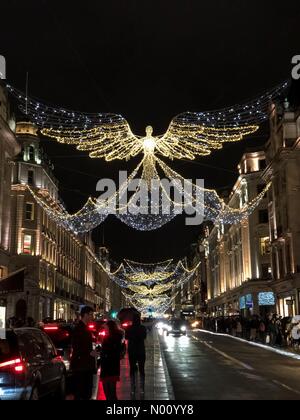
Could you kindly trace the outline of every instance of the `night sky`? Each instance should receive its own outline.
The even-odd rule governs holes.
[[[24,90],[27,70],[29,74],[29,93],[49,103],[80,111],[121,113],[128,121],[134,133],[142,135],[147,124],[153,125],[155,134],[162,134],[167,128],[172,117],[181,112],[214,109],[241,102],[287,79],[290,74],[292,56],[300,53],[300,0],[290,0],[284,3],[267,0],[211,0],[206,2],[198,0],[108,0],[86,0],[77,4],[71,1],[43,0],[1,0],[0,53],[7,59],[7,78],[12,85]],[[94,240],[101,245],[103,238],[114,259],[128,258],[148,262],[172,257],[179,258],[189,253],[190,244],[196,241],[201,227],[185,227],[183,218],[179,217],[161,229],[150,233],[137,232],[110,216],[104,224],[94,232]],[[95,195],[96,181],[103,176],[115,178],[119,169],[133,170],[141,156],[129,162],[108,163],[102,160],[91,159],[71,146],[60,145],[45,139],[44,147],[55,166],[55,175],[59,179],[61,195],[70,211],[76,211],[86,200],[89,195]],[[195,162],[166,162],[185,177],[204,178],[207,187],[231,187],[238,176],[236,168],[243,152],[248,147],[264,145],[268,129],[267,124],[259,132],[238,144],[228,145],[208,158],[200,158]]]

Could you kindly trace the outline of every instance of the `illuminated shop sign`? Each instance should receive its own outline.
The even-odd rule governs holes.
[[[239,302],[240,309],[252,309],[253,307],[253,299],[251,294],[247,294],[247,295],[240,297]]]
[[[260,292],[258,295],[258,302],[259,306],[271,306],[275,305],[275,296],[273,292]]]

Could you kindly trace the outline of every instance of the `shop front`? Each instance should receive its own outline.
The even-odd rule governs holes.
[[[288,295],[282,296],[278,296],[277,305],[277,314],[278,314],[283,317],[292,317],[296,315],[296,303],[295,294],[290,294]]]

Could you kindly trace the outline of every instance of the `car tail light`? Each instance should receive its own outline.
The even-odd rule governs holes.
[[[88,327],[89,330],[95,330],[95,324],[89,324]]]
[[[106,331],[100,331],[98,335],[104,337],[106,336]]]
[[[4,362],[0,363],[0,369],[3,368],[11,368],[17,373],[23,373],[25,370],[25,366],[22,362],[20,358],[16,359],[14,359]]]
[[[19,364],[21,365],[16,365],[14,368],[15,372],[19,373],[23,373],[25,369],[25,368],[24,364]]]
[[[47,331],[57,331],[58,329],[58,327],[57,326],[54,326],[50,327],[44,327],[44,330]]]
[[[127,327],[129,324],[125,322],[125,323],[122,324],[122,327]]]

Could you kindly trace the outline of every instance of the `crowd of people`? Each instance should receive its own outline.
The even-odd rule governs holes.
[[[139,384],[140,398],[144,400],[145,386],[145,363],[146,359],[145,342],[147,335],[147,328],[141,324],[140,313],[133,314],[132,323],[125,331],[119,327],[118,321],[112,320],[106,321],[106,333],[101,343],[96,345],[94,336],[87,326],[93,321],[93,309],[87,305],[81,309],[79,318],[73,323],[72,331],[70,365],[71,379],[70,394],[68,399],[83,400],[88,400],[92,398],[94,379],[98,369],[98,361],[100,361],[100,380],[102,384],[106,400],[117,400],[117,384],[120,380],[120,362],[127,352],[129,361],[131,388],[131,398],[136,400],[137,382],[139,377]],[[33,318],[19,319],[12,317],[7,320],[6,328],[41,327],[52,320],[45,320],[36,324]],[[126,350],[125,338],[127,341],[127,348]]]
[[[219,317],[208,317],[203,319],[203,328],[215,332],[228,334],[251,341],[255,341],[274,346],[291,346],[297,349],[300,347],[300,321],[291,317],[281,317],[276,314],[272,314],[265,317],[254,315],[247,318],[241,316]]]

